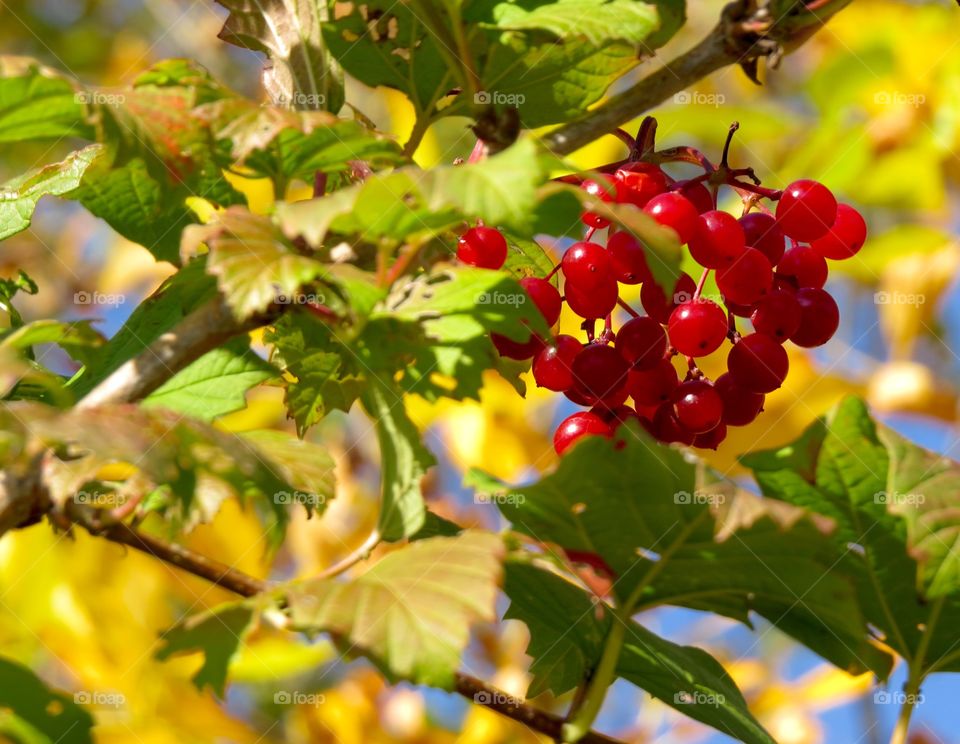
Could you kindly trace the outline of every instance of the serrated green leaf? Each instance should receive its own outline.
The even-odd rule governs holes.
[[[182,413],[203,421],[211,421],[226,414],[243,408],[246,404],[245,394],[251,388],[260,383],[277,376],[278,370],[252,351],[246,338],[237,338],[218,348],[207,353],[169,379],[142,402],[146,408],[155,406]]]
[[[407,415],[402,395],[394,384],[374,378],[361,396],[362,403],[375,424],[380,451],[382,492],[378,530],[384,541],[396,541],[417,533],[424,524],[425,508],[421,486],[421,480],[428,468],[435,464],[435,459],[422,443],[420,433]]]
[[[184,249],[185,256],[193,253],[200,241],[208,245],[207,270],[217,278],[218,285],[235,316],[242,319],[265,310],[273,303],[290,304],[304,304],[309,298],[299,296],[298,291],[304,284],[325,273],[325,264],[317,259],[299,252],[281,235],[268,218],[253,213],[242,207],[232,207],[224,212],[215,223],[196,228],[185,238]]]
[[[505,574],[505,591],[511,602],[505,617],[523,621],[530,629],[530,644],[526,652],[534,658],[530,671],[535,677],[527,695],[535,696],[549,689],[558,695],[576,687],[596,666],[602,654],[603,641],[616,619],[611,608],[559,576],[529,565],[507,562]],[[776,744],[748,709],[742,694],[724,669],[712,656],[698,648],[677,645],[653,633],[637,622],[631,620],[617,666],[617,674],[684,714],[741,741],[756,744]]]
[[[327,579],[294,584],[284,592],[294,626],[302,630],[333,632],[345,646],[370,657],[391,678],[450,689],[473,623],[495,618],[495,601],[502,568],[503,542],[494,534],[467,531],[456,537],[435,537],[414,542],[379,559],[366,573],[345,582]]]
[[[156,658],[162,661],[179,654],[201,651],[204,655],[204,663],[191,680],[200,691],[209,686],[219,698],[224,696],[229,665],[236,657],[243,640],[249,632],[255,613],[250,602],[243,602],[222,605],[200,615],[191,616],[165,632],[160,639],[162,645],[156,653]]]
[[[695,467],[674,450],[658,445],[641,433],[622,428],[622,449],[603,438],[587,438],[563,458],[557,470],[534,484],[506,491],[512,498],[497,499],[498,507],[520,532],[574,551],[598,556],[615,574],[612,592],[619,602],[638,610],[668,603],[716,612],[747,622],[753,610],[843,669],[871,669],[883,676],[890,668],[890,658],[871,646],[853,585],[858,577],[854,559],[823,536],[831,529],[828,521],[785,503],[739,491],[724,483],[704,483],[697,475]]]
[[[84,173],[94,162],[106,155],[102,145],[90,145],[69,155],[61,162],[41,167],[0,186],[0,241],[29,227],[35,207],[41,198],[48,195],[57,196],[67,195],[79,186]]]
[[[324,112],[307,112],[270,106],[258,106],[246,100],[229,100],[214,103],[205,108],[202,115],[211,120],[217,139],[230,143],[230,158],[224,165],[241,164],[251,170],[251,174],[288,180],[296,178],[311,182],[317,172],[332,174],[350,171],[352,161],[361,160],[373,169],[404,162],[400,148],[395,141],[365,127],[358,121],[340,118]]]
[[[193,214],[187,207],[183,197],[177,198],[176,193],[168,190],[169,186],[158,181],[149,173],[142,158],[135,158],[120,167],[113,167],[105,161],[88,170],[73,196],[95,216],[104,220],[122,236],[145,247],[159,260],[177,262],[181,233],[184,227],[193,221]]]
[[[304,506],[310,515],[315,512],[322,514],[335,495],[335,462],[327,450],[322,446],[273,430],[243,432],[242,437],[254,444],[257,450],[263,454],[295,490],[285,495],[285,501]]]
[[[41,65],[34,60],[22,57],[0,56],[0,142],[6,143],[19,141],[73,137],[93,139],[93,131],[86,119],[86,112],[81,91],[77,85],[59,73]]]
[[[344,365],[343,353],[348,352],[334,340],[329,326],[312,317],[302,314],[291,313],[283,316],[264,339],[275,346],[276,360],[288,374],[297,379],[286,383],[285,402],[289,415],[294,418],[300,436],[332,410],[348,411],[365,386],[364,380]]]
[[[480,21],[503,31],[544,31],[563,39],[581,37],[594,47],[616,40],[638,43],[647,37],[659,24],[657,11],[651,4],[630,0],[610,0],[602,3],[597,0],[557,0],[553,2],[530,3],[522,5],[514,2],[474,3],[466,19]],[[489,17],[480,16],[475,12],[481,8],[490,13]]]
[[[329,20],[328,4],[319,0],[258,0],[254,3],[243,0],[217,0],[230,12],[218,37],[239,47],[265,53],[269,60],[263,72],[264,85],[273,102],[300,109],[315,109],[336,112],[342,107],[344,99],[342,71],[326,50],[320,28]]]
[[[358,185],[343,189],[323,198],[277,205],[277,218],[287,237],[303,236],[313,247],[321,245],[329,232],[358,235],[373,243],[383,240],[421,242],[466,220],[483,219],[487,224],[514,227],[529,234],[532,224],[531,218],[537,199],[537,188],[548,176],[534,142],[522,140],[506,150],[479,163],[439,167],[425,171],[412,167],[399,169],[391,173],[374,175]]]
[[[14,741],[26,744],[89,744],[93,742],[92,729],[94,722],[92,716],[75,702],[72,696],[53,691],[29,669],[8,659],[0,659],[0,734],[15,735]]]
[[[838,524],[834,539],[840,547],[859,546],[861,572],[857,586],[867,620],[884,634],[884,641],[906,659],[913,659],[927,633],[925,668],[942,662],[944,671],[960,670],[960,655],[954,654],[956,624],[960,621],[960,562],[956,548],[958,489],[960,485],[960,465],[913,445],[890,430],[873,422],[863,401],[847,397],[826,420],[815,423],[795,443],[776,451],[757,452],[741,459],[752,470],[764,493],[829,515]]]

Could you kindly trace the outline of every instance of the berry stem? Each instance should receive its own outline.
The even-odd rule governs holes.
[[[739,128],[739,122],[735,121],[731,123],[729,128],[722,152],[720,167],[721,170],[729,170],[728,163],[729,151],[732,140],[735,133]]]
[[[693,301],[699,300],[708,277],[710,272],[710,269],[705,268],[700,278],[693,297]]]
[[[550,272],[546,275],[545,279],[548,281],[550,280],[557,274],[561,267],[561,263],[556,263]]]
[[[778,201],[782,195],[782,190],[768,189],[752,183],[746,183],[731,177],[726,183],[731,186],[739,190],[759,195],[772,201]]]
[[[611,134],[619,139],[629,147],[629,151],[631,156],[637,151],[637,140],[627,132],[621,128],[614,129]]]
[[[597,230],[597,227],[591,227],[587,232],[584,239],[585,242],[589,242]]]
[[[467,161],[469,163],[476,163],[482,160],[486,154],[486,144],[483,140],[478,138],[472,151]]]

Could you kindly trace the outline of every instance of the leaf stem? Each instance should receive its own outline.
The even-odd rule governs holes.
[[[901,706],[896,724],[890,740],[890,744],[907,744],[910,721],[914,710],[919,700],[921,686],[929,670],[925,668],[926,656],[937,624],[945,602],[945,597],[940,597],[932,603],[925,629],[913,658],[908,660],[909,671],[908,678],[904,686],[904,700]]]
[[[590,680],[581,705],[569,722],[564,725],[562,733],[564,744],[573,744],[582,740],[593,724],[605,698],[606,692],[616,675],[616,668],[625,639],[629,616],[625,621],[621,618],[619,610],[614,613],[612,625],[605,639],[600,661]]]

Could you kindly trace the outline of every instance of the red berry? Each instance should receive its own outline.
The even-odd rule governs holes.
[[[670,316],[668,330],[670,342],[677,351],[685,356],[696,357],[706,356],[719,348],[726,337],[728,329],[728,322],[726,314],[717,304],[709,300],[699,299],[686,302],[678,306]]]
[[[457,257],[465,263],[482,268],[493,269],[500,269],[505,262],[508,250],[506,240],[497,229],[485,226],[477,226],[469,229],[459,237],[457,252]]]
[[[775,220],[771,215],[759,212],[755,212],[742,216],[739,221],[743,229],[747,247],[752,247],[764,253],[772,265],[778,264],[785,250],[785,239],[782,231]]]
[[[746,248],[738,259],[731,265],[717,272],[716,281],[724,300],[741,305],[752,305],[771,289],[773,284],[773,270],[766,256],[755,248]]]
[[[828,276],[828,267],[823,256],[808,246],[795,246],[786,252],[777,267],[778,274],[793,278],[798,287],[812,287],[819,288],[823,286]]]
[[[703,449],[708,449],[717,450],[719,446],[726,437],[727,431],[727,424],[721,423],[707,432],[695,435],[692,442],[692,446]]]
[[[573,312],[584,319],[593,319],[602,318],[611,313],[616,306],[619,292],[617,281],[609,274],[604,282],[596,286],[585,289],[581,288],[579,284],[572,282],[566,282],[564,297],[568,305]]]
[[[622,166],[615,174],[615,178],[623,184],[622,200],[635,205],[640,208],[644,207],[651,198],[665,191],[667,187],[667,177],[657,165],[647,163],[637,162]]]
[[[553,440],[554,448],[558,455],[562,455],[575,443],[585,436],[597,435],[611,438],[614,432],[612,426],[595,413],[582,411],[573,414],[562,422],[554,434]]]
[[[568,283],[576,283],[578,289],[588,289],[608,282],[612,276],[609,254],[603,246],[597,243],[589,242],[577,242],[570,246],[563,256],[561,263],[561,268]]]
[[[776,209],[776,218],[784,234],[796,240],[807,242],[820,238],[827,233],[836,220],[837,204],[835,197],[827,187],[813,180],[801,179],[790,184],[783,192]]]
[[[584,180],[580,186],[583,190],[605,203],[620,201],[619,194],[620,190],[619,183],[609,176],[605,176],[601,178]],[[611,222],[607,219],[590,211],[584,211],[581,216],[581,221],[589,227],[601,229],[607,227]]]
[[[572,367],[575,358],[582,351],[582,346],[576,338],[568,335],[558,335],[550,345],[544,347],[535,357],[532,368],[534,378],[538,386],[559,392],[565,391],[573,386],[574,382]]]
[[[683,382],[674,390],[673,397],[674,408],[677,418],[684,428],[695,434],[703,433],[711,430],[720,424],[723,411],[723,403],[720,396],[709,382],[694,379]]]
[[[640,297],[642,306],[648,315],[662,324],[666,324],[669,320],[671,314],[676,306],[691,299],[696,291],[696,282],[687,274],[682,272],[675,285],[669,301],[662,288],[655,281],[647,281],[642,285]]]
[[[552,326],[558,321],[562,308],[562,300],[558,291],[550,282],[545,279],[534,277],[524,277],[519,283],[529,296],[545,320],[548,326]]]
[[[664,402],[657,408],[652,421],[652,434],[660,441],[664,443],[678,443],[688,445],[693,442],[693,433],[686,429],[677,417],[672,403]]]
[[[699,228],[699,213],[692,203],[680,194],[673,192],[667,192],[654,197],[644,206],[644,211],[651,216],[659,223],[674,230],[681,244],[688,243]]]
[[[663,359],[667,345],[667,338],[662,326],[650,317],[637,317],[629,320],[622,326],[617,334],[615,342],[615,348],[630,366],[636,369],[647,369],[653,367]]]
[[[841,260],[848,259],[857,253],[862,247],[866,239],[867,231],[866,223],[860,213],[850,205],[844,204],[839,204],[835,221],[827,234],[813,241],[810,246],[821,255],[828,259]]]
[[[544,342],[538,335],[532,333],[529,340],[525,342],[518,342],[500,334],[491,334],[491,339],[500,356],[516,360],[527,360],[534,356],[543,348]]]
[[[703,267],[718,269],[731,265],[745,250],[746,244],[743,230],[739,222],[731,215],[722,211],[712,210],[700,215],[700,228],[689,242],[690,255]]]
[[[756,332],[769,335],[780,343],[787,341],[798,330],[801,319],[801,310],[795,293],[784,291],[774,291],[759,300],[751,316],[751,321]]]
[[[815,288],[804,288],[797,291],[796,298],[800,308],[800,323],[798,329],[790,338],[793,343],[801,347],[810,348],[825,344],[835,333],[839,325],[839,309],[832,296],[823,289]]]
[[[729,372],[737,384],[750,391],[758,393],[768,393],[780,387],[786,377],[789,365],[787,353],[782,346],[769,336],[759,333],[754,333],[743,337],[731,349],[727,361]]]
[[[574,382],[577,391],[593,402],[605,401],[617,399],[626,385],[628,366],[625,360],[613,347],[600,344],[589,344],[575,357],[572,367]]]
[[[637,407],[656,405],[669,400],[673,391],[679,385],[679,379],[675,368],[669,360],[662,360],[657,365],[649,369],[640,370],[632,369],[628,372],[627,391]]]
[[[700,214],[714,210],[714,201],[709,189],[702,182],[694,181],[685,181],[677,184],[680,188],[676,191],[689,200]]]
[[[762,393],[752,392],[739,385],[730,373],[724,373],[714,382],[714,388],[723,401],[723,422],[728,425],[741,426],[752,423],[763,409],[765,397]]]
[[[617,281],[624,284],[634,285],[642,283],[653,277],[652,276],[647,264],[645,252],[640,241],[630,233],[621,231],[611,234],[607,241],[607,249],[612,270]]]

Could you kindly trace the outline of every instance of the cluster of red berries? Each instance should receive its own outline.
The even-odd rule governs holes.
[[[581,217],[588,230],[585,240],[569,246],[557,268],[563,275],[563,297],[548,279],[528,277],[519,281],[550,327],[557,323],[564,301],[584,322],[586,341],[562,334],[547,340],[534,336],[523,344],[495,335],[492,340],[501,355],[513,359],[533,359],[533,376],[538,385],[560,393],[591,410],[574,413],[561,423],[554,436],[555,450],[561,454],[586,434],[612,437],[619,424],[635,418],[659,441],[715,449],[726,436],[727,427],[750,424],[763,409],[765,395],[780,387],[788,372],[788,356],[782,345],[788,340],[803,348],[824,345],[838,329],[839,313],[835,301],[823,288],[828,272],[826,259],[847,259],[859,251],[866,238],[866,222],[852,206],[838,203],[826,186],[811,180],[797,180],[780,193],[756,188],[731,178],[727,182],[744,196],[745,212],[739,219],[715,208],[715,197],[704,183],[710,176],[675,183],[656,163],[631,162],[600,178],[582,181],[581,187],[602,201],[634,205],[675,233],[704,271],[699,283],[686,273],[681,274],[670,297],[652,279],[643,245],[629,232],[615,229],[603,216],[585,211]],[[508,245],[498,229],[477,225],[460,236],[457,256],[465,263],[494,270],[503,267]],[[726,372],[711,382],[697,366],[696,359],[716,352],[727,339],[731,341]],[[642,316],[619,297],[619,285],[641,285]],[[700,296],[709,271],[715,271],[721,303]],[[611,320],[618,305],[631,317],[614,332]],[[688,370],[682,382],[672,358],[685,356]],[[749,318],[753,331],[740,335],[736,318]],[[774,214],[761,205],[761,196],[777,201]],[[598,230],[606,230],[605,246],[593,238]],[[597,335],[594,324],[603,318],[605,328]]]

